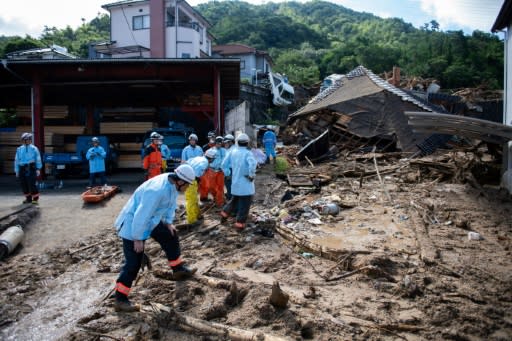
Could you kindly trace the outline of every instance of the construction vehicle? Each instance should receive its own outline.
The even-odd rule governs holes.
[[[61,179],[65,177],[73,175],[86,176],[89,174],[89,164],[86,155],[88,149],[92,147],[91,137],[98,137],[100,144],[104,149],[106,153],[105,164],[106,172],[110,173],[117,167],[118,155],[116,148],[111,144],[106,136],[100,136],[84,135],[82,136],[78,136],[76,142],[76,153],[45,153],[43,156],[43,162],[45,165],[45,174],[55,177],[55,179]]]

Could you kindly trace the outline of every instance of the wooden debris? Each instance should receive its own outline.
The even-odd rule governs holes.
[[[286,307],[289,300],[289,295],[283,291],[280,287],[279,282],[275,281],[272,286],[272,292],[269,301],[273,306],[280,308],[284,308]]]
[[[216,335],[225,337],[231,340],[242,341],[252,341],[256,340],[263,341],[287,341],[288,339],[260,332],[252,331],[226,325],[219,323],[211,322],[195,318],[178,312],[167,306],[155,302],[151,302],[151,311],[156,313],[165,312],[174,316],[177,324],[184,329],[202,332],[211,335]]]

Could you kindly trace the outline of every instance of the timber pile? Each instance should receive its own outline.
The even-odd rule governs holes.
[[[105,108],[102,112],[102,120],[109,121],[113,120],[120,121],[129,121],[133,120],[140,121],[153,121],[155,117],[156,112],[154,108],[148,107],[142,107],[140,108]]]
[[[48,131],[48,133],[60,134],[65,135],[80,135],[84,134],[85,130],[85,126],[69,125],[45,125],[44,127],[45,135]],[[32,132],[32,126],[17,126],[16,130],[20,135],[24,132]]]
[[[63,119],[68,117],[69,113],[68,106],[43,106],[43,115],[45,119]],[[16,106],[16,116],[20,118],[25,118],[32,119],[32,110],[30,106]]]
[[[0,161],[2,161],[2,174],[13,174],[14,170],[13,166],[16,150],[21,144],[20,137],[22,133],[17,131],[15,132],[0,132]],[[45,131],[44,144],[45,142],[45,152],[51,153],[56,152],[61,152],[64,147],[64,135]]]
[[[139,154],[120,154],[119,157],[118,164],[118,168],[124,169],[129,168],[142,168],[142,161],[141,157],[139,152]]]
[[[143,134],[147,131],[153,129],[155,126],[153,122],[100,122],[100,134],[108,135],[111,134]]]

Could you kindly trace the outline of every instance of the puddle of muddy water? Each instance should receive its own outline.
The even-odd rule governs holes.
[[[55,340],[67,334],[74,326],[79,319],[92,313],[98,304],[112,288],[113,284],[112,275],[97,273],[91,268],[77,268],[61,275],[47,285],[49,289],[47,295],[38,298],[32,302],[28,301],[34,310],[15,323],[0,331],[0,339],[7,341],[27,340],[48,341]]]

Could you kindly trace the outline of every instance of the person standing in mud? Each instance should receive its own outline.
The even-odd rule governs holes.
[[[234,145],[235,139],[233,135],[229,134],[228,134],[224,136],[223,144],[224,142],[224,147],[226,151],[226,155],[232,150],[234,149]],[[226,200],[230,200],[231,198],[231,175],[226,175],[226,171],[223,170],[224,174],[224,182],[226,190]],[[231,174],[231,170],[229,170],[228,173]]]
[[[232,198],[223,208],[221,212],[221,222],[225,222],[228,218],[233,210],[236,210],[236,219],[234,227],[239,230],[244,229],[247,220],[255,189],[254,181],[256,172],[257,164],[249,146],[249,138],[247,134],[243,133],[238,136],[237,141],[238,147],[229,152],[222,163],[222,169],[226,172],[230,172],[232,177],[231,192]]]
[[[176,168],[174,173],[165,173],[149,179],[138,187],[123,208],[114,224],[119,235],[122,239],[125,262],[116,283],[115,290],[115,310],[129,312],[140,310],[138,306],[132,304],[128,298],[130,290],[144,259],[144,243],[150,236],[159,243],[166,255],[168,263],[172,270],[172,277],[176,280],[186,279],[192,276],[197,270],[186,267],[182,261],[179,241],[176,229],[173,224],[177,204],[178,192],[185,192],[188,187],[195,179],[194,169],[189,165],[181,165]]]
[[[194,157],[203,155],[203,149],[199,146],[197,145],[198,139],[197,135],[192,133],[189,137],[188,139],[189,141],[189,145],[188,145],[182,150],[181,161],[182,164],[186,163],[188,160]]]
[[[36,184],[37,177],[39,177],[42,166],[41,156],[37,147],[32,144],[32,133],[23,133],[21,137],[22,145],[17,148],[15,156],[14,167],[16,178],[20,180],[21,187],[25,197],[23,204],[31,203],[35,205],[39,204],[39,191]]]
[[[277,140],[276,135],[273,130],[269,129],[263,134],[262,142],[264,146],[265,152],[267,158],[267,162],[273,164],[275,160],[276,156],[275,148],[276,146]]]
[[[160,145],[162,142],[161,135],[153,131],[150,136],[152,143],[146,147],[144,151],[143,166],[145,176],[145,180],[150,179],[162,173],[162,155],[160,149]]]
[[[106,153],[104,149],[100,144],[98,137],[93,137],[91,140],[93,147],[89,148],[86,154],[86,158],[89,162],[89,188],[95,187],[96,180],[96,176],[100,176],[101,185],[106,185],[105,168],[105,163]]]

